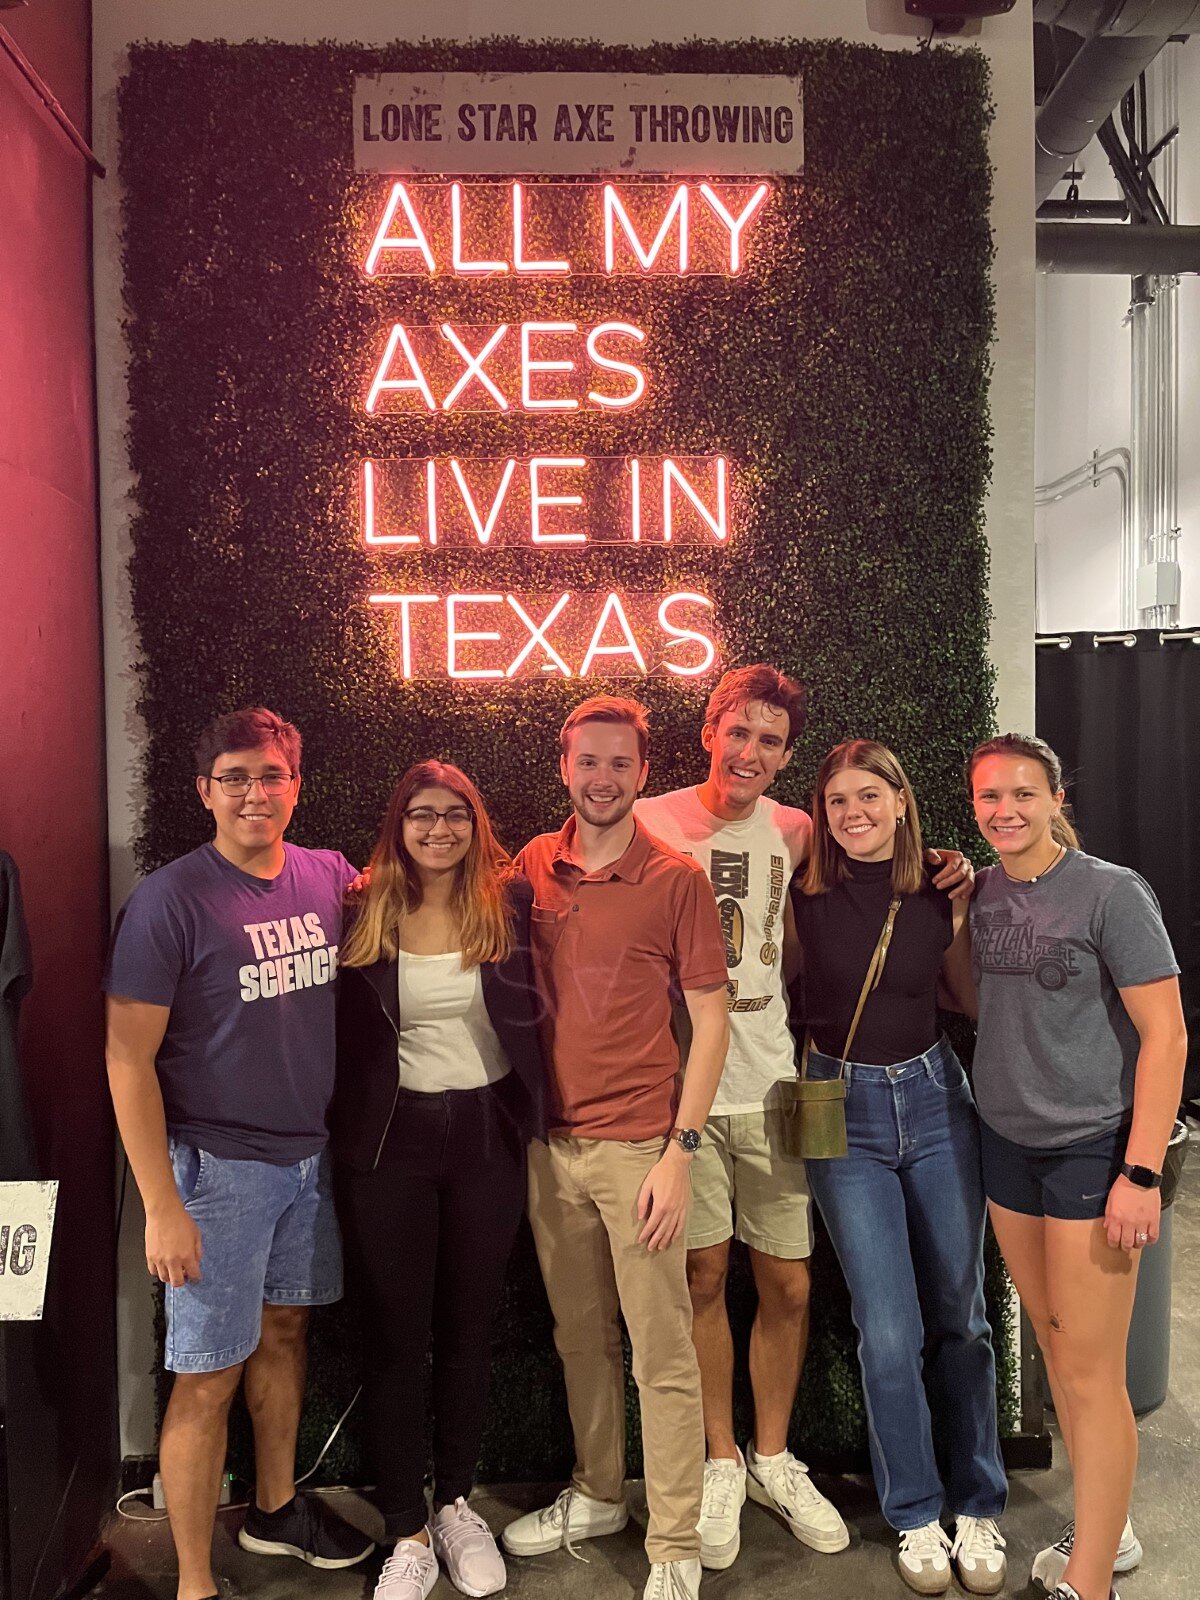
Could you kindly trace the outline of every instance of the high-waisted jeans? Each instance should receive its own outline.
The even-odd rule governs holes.
[[[339,1171],[338,1208],[363,1323],[364,1343],[363,1413],[366,1450],[389,1540],[412,1535],[424,1526],[427,1516],[423,1487],[427,1468],[426,1359],[432,1343],[433,1469],[436,1501],[445,1505],[471,1492],[484,1424],[490,1372],[492,1326],[525,1199],[525,1148],[502,1108],[494,1086],[425,1094],[401,1090],[377,1169],[369,1172]]]
[[[848,1158],[807,1162],[809,1182],[848,1283],[859,1346],[874,1477],[885,1518],[898,1531],[913,1530],[943,1514],[997,1517],[1005,1506],[1007,1486],[998,1443],[994,1359],[983,1289],[984,1200],[977,1114],[962,1066],[945,1038],[925,1054],[888,1068],[850,1063],[846,1066]],[[836,1076],[838,1061],[812,1050],[808,1074],[816,1079]]]

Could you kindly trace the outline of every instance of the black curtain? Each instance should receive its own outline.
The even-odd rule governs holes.
[[[1137,870],[1155,889],[1182,972],[1183,1001],[1190,1039],[1185,1098],[1200,1097],[1200,644],[1187,634],[1161,642],[1157,629],[1125,634],[1132,643],[1097,641],[1092,633],[1061,636],[1067,647],[1042,639],[1037,650],[1036,701],[1037,731],[1061,756],[1084,850]]]

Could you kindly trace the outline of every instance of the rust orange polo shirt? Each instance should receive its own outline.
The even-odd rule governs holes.
[[[678,1094],[679,1051],[671,1029],[672,993],[725,984],[727,977],[724,941],[712,886],[700,865],[654,839],[639,822],[623,856],[590,874],[570,857],[577,826],[573,815],[560,832],[539,835],[527,844],[516,862],[534,886],[531,927],[533,964],[543,1008],[543,1037],[552,1079],[550,1127],[556,1132],[582,1137],[633,1141],[666,1135],[673,1126]]]

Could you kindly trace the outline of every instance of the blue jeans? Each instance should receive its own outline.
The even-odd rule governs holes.
[[[998,1441],[994,1359],[983,1291],[984,1200],[977,1115],[963,1069],[945,1038],[924,1055],[891,1067],[846,1065],[848,1158],[808,1162],[808,1178],[849,1287],[866,1403],[873,1472],[884,1515],[893,1528],[906,1532],[949,1514],[997,1517],[1005,1506],[1007,1487]],[[816,1079],[836,1076],[838,1062],[813,1050],[808,1074]]]

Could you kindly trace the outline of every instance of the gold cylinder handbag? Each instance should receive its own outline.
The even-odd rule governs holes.
[[[806,1031],[798,1076],[783,1087],[783,1147],[788,1156],[807,1160],[845,1158],[848,1152],[845,1110],[846,1086],[845,1069],[866,1002],[881,980],[901,899],[895,896],[890,902],[884,925],[874,950],[845,1043],[837,1075],[830,1079],[812,1079],[807,1076],[812,1036]]]

